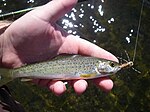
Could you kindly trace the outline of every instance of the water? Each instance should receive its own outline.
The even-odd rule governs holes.
[[[150,40],[150,28],[150,13],[149,2],[145,2],[144,4],[141,22],[141,26],[139,32],[139,37],[137,47],[137,52],[135,58],[134,64],[134,68],[138,69],[141,73],[140,74],[136,72],[132,69],[126,69],[122,71],[111,77],[115,83],[113,90],[109,93],[105,93],[97,88],[89,81],[90,85],[86,92],[82,96],[77,96],[70,87],[67,92],[63,96],[59,97],[55,96],[46,89],[43,89],[34,85],[21,83],[16,81],[9,83],[8,85],[13,95],[17,100],[23,104],[27,111],[32,112],[36,111],[45,112],[49,111],[53,112],[60,111],[58,112],[75,111],[85,111],[89,112],[93,111],[108,112],[125,111],[130,112],[146,112],[150,111],[150,69],[149,71],[150,65],[150,44],[149,46]],[[62,26],[67,32],[86,39],[111,52],[115,55],[122,58],[127,59],[125,51],[129,54],[131,61],[134,55],[134,50],[137,34],[139,18],[142,4],[142,0],[141,1],[133,0],[125,0],[127,1],[119,0],[117,2],[114,0],[90,0],[88,1],[80,2],[70,13],[66,14],[63,18],[58,21],[58,24]],[[47,1],[43,2],[40,0],[34,0],[22,1],[15,3],[16,1],[10,1],[0,0],[0,6],[1,14],[40,5],[47,3]],[[10,20],[15,17],[9,17]]]

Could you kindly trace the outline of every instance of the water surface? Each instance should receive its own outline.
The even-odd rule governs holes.
[[[71,111],[75,112],[80,111],[85,111],[89,112],[93,111],[100,112],[125,112],[123,111],[132,112],[146,112],[150,111],[150,68],[150,54],[150,33],[150,5],[148,1],[149,0],[145,0],[142,16],[141,25],[139,33],[139,38],[137,48],[137,53],[135,58],[134,67],[142,73],[135,72],[132,68],[123,70],[115,75],[111,77],[114,82],[114,86],[113,90],[109,93],[104,93],[89,81],[90,85],[86,92],[82,96],[77,96],[74,92],[72,88],[68,88],[68,91],[63,96],[59,97],[54,96],[53,94],[46,89],[41,88],[34,85],[22,83],[17,81],[14,81],[8,84],[9,87],[13,95],[18,101],[22,103],[25,108],[28,112],[36,112],[40,110],[40,112],[62,112]],[[92,0],[84,1],[82,0],[72,11],[59,20],[58,24],[62,26],[67,32],[82,38],[86,39],[99,46],[107,50],[117,56],[128,60],[125,52],[126,50],[129,56],[131,61],[133,57],[138,25],[142,3],[142,0],[125,0],[127,1],[119,0]],[[25,0],[19,1],[15,0],[11,1],[4,0],[0,0],[0,13],[3,14],[10,12],[28,8],[41,5],[46,3],[49,1],[35,0]],[[19,16],[17,15],[8,18],[11,19],[15,19]]]

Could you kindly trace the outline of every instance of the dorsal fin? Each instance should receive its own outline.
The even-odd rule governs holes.
[[[52,60],[57,60],[60,59],[58,60],[63,59],[72,59],[77,57],[81,57],[81,55],[69,54],[62,54],[60,55],[59,55],[53,58]]]

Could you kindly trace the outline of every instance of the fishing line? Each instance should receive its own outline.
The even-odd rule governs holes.
[[[36,8],[37,7],[32,7],[34,8],[29,8],[17,11],[4,14],[2,14],[1,13],[0,18],[3,18],[9,16],[18,14],[23,12],[27,12],[32,10]]]
[[[146,1],[143,0],[142,3],[140,14],[140,18],[139,19],[137,32],[135,45],[134,49],[133,62],[135,61],[135,56],[136,54],[138,41],[140,28],[141,24],[142,15],[143,11],[144,3]]]

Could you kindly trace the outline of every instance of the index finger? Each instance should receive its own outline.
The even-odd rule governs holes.
[[[96,57],[110,60],[114,61],[119,62],[118,60],[114,55],[100,47],[86,40],[79,38],[76,37],[72,35],[68,35],[67,38],[65,38],[64,42],[60,49],[59,50],[60,55],[62,53],[77,54],[86,55]]]

